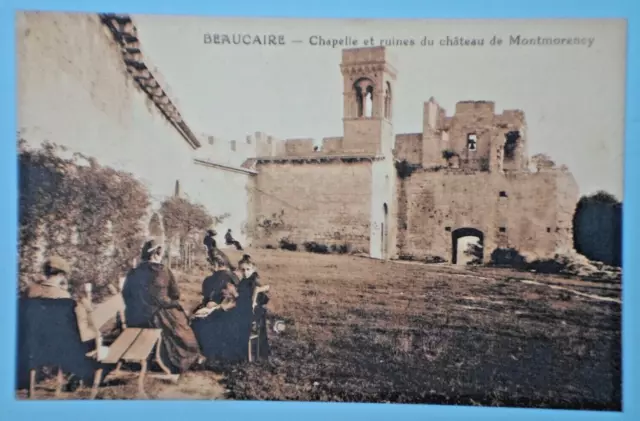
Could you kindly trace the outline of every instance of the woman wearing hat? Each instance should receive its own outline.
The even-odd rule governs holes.
[[[214,229],[209,229],[204,239],[203,243],[207,249],[207,253],[209,262],[214,266],[215,257],[218,256],[225,262],[225,265],[233,271],[235,268],[232,264],[228,257],[221,250],[217,248],[217,244],[215,238],[217,233]]]
[[[188,318],[179,301],[180,295],[177,283],[170,269],[162,264],[163,250],[163,245],[151,240],[146,242],[142,250],[141,263],[127,274],[122,293],[125,304],[125,318],[128,327],[147,328],[157,328],[162,329],[163,339],[163,361],[175,373],[180,373],[189,369],[200,357],[200,349],[196,338],[189,324]]]
[[[82,355],[88,354],[101,348],[102,343],[100,330],[93,319],[93,307],[88,298],[81,293],[71,294],[69,290],[69,282],[68,277],[71,270],[69,263],[59,256],[52,256],[45,261],[43,268],[44,276],[39,282],[29,285],[24,293],[24,298],[30,299],[61,300],[75,300],[75,311],[78,329],[82,343],[80,347]],[[68,382],[68,388],[73,389],[78,386],[78,381],[93,382],[93,369],[97,367],[81,359],[73,359],[70,367],[77,376]],[[62,321],[55,316],[48,315],[49,319],[54,316],[53,326]],[[64,341],[70,338],[56,337],[56,341]],[[74,288],[80,292],[82,288]],[[56,345],[51,345],[54,349]],[[47,345],[43,345],[46,349]]]
[[[43,268],[44,274],[44,278],[41,282],[32,284],[25,290],[25,298],[69,299],[72,298],[76,300],[76,314],[78,322],[78,327],[81,338],[88,350],[98,349],[101,345],[101,335],[99,329],[93,319],[93,311],[92,304],[81,294],[72,295],[69,290],[69,285],[68,276],[71,270],[69,263],[61,257],[54,255],[46,260]]]

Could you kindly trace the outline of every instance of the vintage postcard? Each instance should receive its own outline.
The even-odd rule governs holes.
[[[20,171],[19,318],[16,394],[22,399],[208,399],[399,403],[621,410],[621,223],[626,47],[626,20],[328,20],[235,18],[38,12],[16,14],[18,74],[18,155]]]

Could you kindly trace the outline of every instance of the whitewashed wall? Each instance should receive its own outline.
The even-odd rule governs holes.
[[[387,158],[387,159],[372,162],[371,193],[372,194],[371,207],[370,256],[374,258],[383,258],[382,251],[382,228],[386,219],[386,232],[389,239],[395,234],[393,227],[395,224],[393,212],[394,206],[394,201],[395,171],[392,160]],[[387,255],[394,253],[393,248],[393,242],[387,240]],[[387,206],[387,216],[385,219],[384,207],[385,203]]]
[[[240,230],[246,221],[247,185],[249,174],[196,164],[193,159],[210,154],[206,151],[195,151],[166,119],[127,73],[118,48],[107,29],[101,24],[97,15],[83,14],[26,12],[17,14],[18,96],[18,127],[21,136],[34,148],[46,141],[66,146],[70,152],[79,152],[97,159],[100,164],[130,172],[146,185],[151,193],[155,209],[166,198],[174,194],[177,180],[182,191],[193,201],[205,205],[210,213],[216,216],[229,212],[231,216],[222,224],[219,230],[231,228],[241,241],[246,241]],[[218,159],[225,161],[224,155],[216,154]]]

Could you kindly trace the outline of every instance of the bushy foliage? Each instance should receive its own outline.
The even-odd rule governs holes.
[[[576,206],[573,218],[573,224],[574,246],[575,250],[592,260],[600,261],[613,266],[622,266],[622,203],[613,195],[604,191],[599,191],[591,195],[582,196]]]
[[[456,152],[451,149],[446,149],[442,151],[442,155],[443,159],[448,160],[458,155]]]
[[[183,242],[192,237],[210,228],[216,223],[220,222],[220,218],[213,218],[202,205],[192,203],[185,198],[179,197],[171,197],[163,202],[160,209],[160,214],[162,215],[164,228],[168,243],[176,240]]]
[[[149,205],[149,196],[144,186],[130,174],[101,166],[93,159],[88,159],[76,153],[72,158],[62,158],[59,153],[64,150],[53,144],[46,143],[38,150],[28,149],[23,141],[19,141],[19,241],[20,275],[23,280],[37,275],[41,268],[37,266],[39,254],[57,254],[68,260],[72,266],[71,280],[73,284],[90,282],[95,285],[97,293],[110,282],[115,282],[127,268],[133,258],[139,254],[140,246],[144,240],[144,221]],[[82,159],[88,164],[83,166]]]
[[[396,171],[398,175],[401,179],[405,179],[411,176],[421,165],[410,164],[407,160],[402,160],[400,161],[396,161],[395,165]]]

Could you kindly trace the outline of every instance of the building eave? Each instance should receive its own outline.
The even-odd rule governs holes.
[[[208,160],[203,159],[195,158],[194,163],[205,166],[209,167],[216,168],[231,172],[240,173],[247,175],[257,175],[258,173],[257,171],[239,167],[232,166],[224,164],[218,163]]]
[[[109,29],[116,43],[120,46],[123,61],[129,74],[137,85],[143,90],[159,111],[193,149],[197,149],[202,146],[200,142],[183,119],[177,107],[166,93],[164,88],[149,69],[144,60],[137,34],[137,30],[130,16],[121,14],[99,14],[100,21]]]

